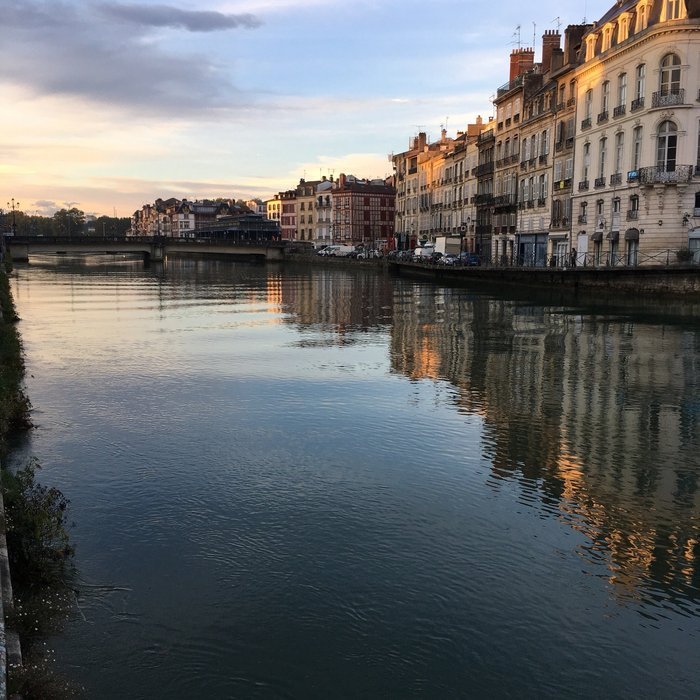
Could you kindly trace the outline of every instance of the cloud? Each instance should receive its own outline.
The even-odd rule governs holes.
[[[144,26],[157,27],[182,28],[194,32],[203,32],[220,31],[239,27],[248,28],[254,28],[260,26],[260,20],[252,14],[226,14],[214,11],[191,11],[183,10],[167,5],[147,5],[112,3],[105,3],[99,6],[102,11],[111,16],[128,22]]]
[[[224,107],[236,109],[243,101],[242,95],[231,82],[227,68],[210,56],[188,52],[186,43],[179,43],[177,53],[171,53],[148,35],[156,26],[184,25],[191,31],[211,31],[213,18],[229,27],[236,26],[256,27],[253,15],[226,15],[221,13],[177,11],[163,6],[75,4],[71,2],[46,2],[42,0],[10,0],[8,8],[3,8],[3,59],[0,63],[0,82],[23,87],[34,95],[50,95],[81,100],[93,105],[102,104],[122,112],[156,115],[184,116],[211,112]],[[115,32],[114,20],[105,13],[105,8],[123,12],[135,25]],[[165,17],[164,8],[169,12],[169,19]]]

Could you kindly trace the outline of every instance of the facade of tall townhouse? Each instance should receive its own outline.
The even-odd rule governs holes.
[[[700,262],[700,22],[700,3],[688,1],[638,0],[618,3],[583,35],[584,62],[575,71],[578,126],[575,145],[576,165],[573,207],[577,222],[577,249],[585,264],[599,266],[663,264],[675,260],[676,252],[686,249]]]

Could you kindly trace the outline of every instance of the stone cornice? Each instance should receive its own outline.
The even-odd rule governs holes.
[[[687,33],[700,33],[700,20],[685,20],[681,22],[676,21],[652,26],[640,33],[632,36],[622,43],[578,67],[573,73],[578,82],[584,80],[588,73],[598,70],[628,54],[636,51],[662,36],[667,35],[675,35]]]

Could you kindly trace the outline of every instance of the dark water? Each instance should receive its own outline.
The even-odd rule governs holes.
[[[697,698],[700,693],[700,323],[693,307],[574,304],[429,286],[367,272],[183,261],[146,271],[136,262],[43,262],[17,269],[13,286],[28,363],[28,386],[38,426],[25,450],[43,462],[42,478],[70,496],[80,578],[79,610],[56,645],[60,663],[97,698],[553,697]]]

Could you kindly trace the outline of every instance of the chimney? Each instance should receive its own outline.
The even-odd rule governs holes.
[[[525,48],[523,49],[514,49],[511,54],[510,61],[510,74],[509,81],[512,81],[520,75],[534,67],[534,50],[530,48]]]
[[[545,74],[550,71],[552,66],[552,54],[555,49],[560,49],[561,36],[557,30],[546,30],[542,38],[542,70]]]
[[[419,132],[418,137],[418,147],[420,150],[424,149],[427,143],[427,136],[426,132]]]

